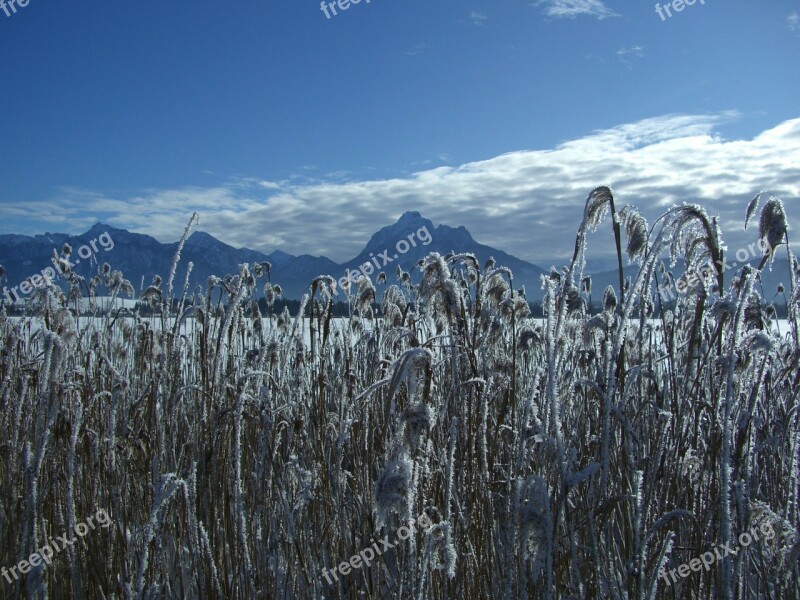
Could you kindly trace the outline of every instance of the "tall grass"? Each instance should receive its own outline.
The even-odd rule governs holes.
[[[245,265],[191,295],[185,286],[175,319],[162,310],[173,294],[174,264],[163,301],[159,277],[144,295],[163,315],[115,314],[79,319],[67,308],[67,296],[52,288],[39,293],[39,314],[29,319],[0,318],[0,564],[10,568],[103,507],[114,526],[93,531],[46,565],[10,583],[0,577],[4,597],[19,598],[648,598],[798,598],[798,396],[800,373],[797,327],[800,296],[792,273],[789,332],[780,336],[755,285],[759,270],[742,270],[725,289],[722,272],[660,311],[650,291],[664,252],[693,269],[706,259],[722,260],[721,232],[700,206],[681,206],[669,211],[650,228],[629,206],[613,216],[616,233],[625,225],[629,256],[640,268],[626,289],[606,291],[601,313],[588,314],[582,272],[590,232],[614,200],[610,188],[598,188],[589,196],[572,263],[544,278],[546,319],[536,322],[510,271],[467,254],[428,256],[378,298],[369,280],[345,291],[352,308],[349,319],[332,319],[335,280],[325,275],[312,281],[298,315],[263,313],[256,299],[261,289],[274,300],[268,264]],[[675,582],[660,575],[748,532],[757,523],[769,523],[778,534]],[[381,554],[374,563],[329,582],[324,573],[385,536],[397,542],[399,528],[424,512],[434,524]],[[131,291],[122,274],[104,265],[90,286],[72,274],[70,295]],[[770,200],[762,228],[772,242],[788,243]]]

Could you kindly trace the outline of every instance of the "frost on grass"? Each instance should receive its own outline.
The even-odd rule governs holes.
[[[757,234],[787,253],[793,274],[776,297],[762,295],[757,269],[709,273],[708,281],[670,299],[660,298],[654,286],[674,281],[665,261],[693,269],[720,258],[723,237],[716,218],[695,205],[674,206],[650,228],[635,208],[616,209],[611,189],[600,186],[588,196],[572,260],[544,275],[544,315],[537,318],[510,270],[492,259],[465,254],[430,254],[412,268],[380,275],[337,289],[333,277],[319,276],[293,311],[279,304],[280,283],[269,281],[270,265],[254,262],[211,277],[201,290],[174,283],[178,252],[165,282],[156,274],[137,301],[119,314],[101,310],[100,296],[132,295],[133,286],[108,263],[86,280],[67,270],[72,248],[59,248],[52,258],[65,270],[67,286],[38,289],[26,318],[10,318],[0,309],[0,565],[14,565],[102,507],[114,525],[94,530],[48,567],[33,569],[1,593],[8,597],[422,598],[732,598],[798,598],[798,524],[800,362],[798,265],[788,241],[786,216],[780,200],[761,194],[745,213],[749,223],[764,200]],[[624,251],[637,271],[618,285],[595,291],[582,269],[592,233],[613,209],[620,262]],[[776,534],[667,587],[662,573],[763,524]],[[321,574],[369,548],[385,550],[330,582]],[[332,319],[329,308],[334,295],[349,305],[348,318]],[[431,527],[398,537],[423,512]],[[89,317],[72,312],[75,300],[98,313]]]

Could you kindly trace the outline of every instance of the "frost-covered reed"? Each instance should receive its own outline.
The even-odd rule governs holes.
[[[59,559],[11,584],[0,579],[3,597],[64,598],[500,598],[798,598],[798,462],[800,381],[797,272],[780,293],[789,303],[791,331],[779,333],[770,299],[759,296],[758,269],[740,271],[726,281],[720,268],[668,305],[654,298],[659,277],[670,277],[662,259],[692,269],[703,263],[724,264],[722,234],[715,219],[693,204],[672,208],[650,226],[633,207],[616,208],[613,190],[604,186],[590,192],[571,263],[543,278],[545,318],[536,321],[510,270],[467,254],[430,255],[412,269],[375,275],[387,288],[381,299],[369,279],[343,290],[351,308],[348,319],[332,318],[335,279],[323,275],[311,281],[298,314],[272,314],[280,288],[266,264],[242,265],[192,294],[186,279],[180,298],[172,298],[178,251],[164,291],[160,276],[142,294],[158,318],[133,310],[77,319],[66,306],[69,298],[132,293],[130,282],[106,264],[89,283],[71,273],[67,295],[52,286],[37,293],[37,313],[25,319],[0,318],[0,565],[14,565],[85,515],[105,508],[114,525],[79,541]],[[621,267],[623,252],[639,267],[635,276],[605,291],[599,313],[590,306],[591,282],[582,274],[591,234],[610,210]],[[668,586],[660,574],[731,541],[766,519],[781,534]],[[783,204],[766,195],[758,234],[786,252],[795,271]],[[371,563],[329,582],[321,574],[382,539],[398,542]],[[426,514],[433,526],[400,540],[397,535],[413,516]],[[760,195],[746,210],[746,221],[755,218]]]

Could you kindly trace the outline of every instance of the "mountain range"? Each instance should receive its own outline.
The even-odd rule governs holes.
[[[183,288],[188,262],[194,263],[190,278],[190,293],[198,286],[205,288],[209,277],[235,273],[239,264],[265,261],[271,263],[270,280],[281,286],[284,298],[297,299],[309,290],[310,282],[319,275],[330,275],[339,280],[348,272],[368,263],[374,267],[362,269],[375,281],[377,273],[385,270],[388,283],[395,283],[397,266],[408,272],[428,253],[471,252],[483,263],[492,256],[498,265],[509,266],[515,275],[515,286],[525,285],[528,290],[539,289],[542,268],[474,240],[465,227],[435,226],[418,212],[405,212],[396,223],[377,230],[357,256],[341,264],[322,256],[294,256],[278,250],[268,254],[246,248],[234,248],[201,231],[193,232],[185,243],[176,274],[174,288],[179,291]],[[31,236],[12,234],[0,235],[0,264],[5,268],[5,279],[1,284],[11,290],[24,281],[52,266],[53,249],[60,251],[66,242],[71,246],[74,272],[87,278],[95,275],[98,266],[106,262],[114,269],[121,271],[139,293],[148,287],[157,273],[166,282],[179,242],[162,243],[149,236],[98,223],[85,233],[78,235],[53,233]],[[11,293],[21,297],[22,287]]]
[[[538,266],[476,241],[464,226],[435,225],[416,211],[404,213],[397,222],[382,228],[369,239],[361,252],[352,259],[340,264],[323,256],[291,255],[279,250],[267,254],[246,248],[234,248],[201,231],[194,232],[187,240],[183,249],[174,284],[175,295],[182,291],[189,261],[193,263],[189,291],[194,292],[198,286],[206,287],[208,278],[237,272],[238,264],[268,261],[271,265],[270,280],[280,285],[285,299],[297,299],[309,290],[310,282],[319,275],[330,275],[339,280],[348,272],[367,264],[373,267],[362,267],[375,283],[377,273],[385,270],[388,284],[395,283],[397,266],[410,272],[420,259],[433,251],[445,255],[451,252],[474,254],[482,265],[492,257],[497,265],[508,266],[514,274],[514,288],[525,286],[528,299],[537,302],[542,296],[540,276],[546,272]],[[8,301],[32,290],[19,285],[50,267],[54,248],[60,251],[65,242],[71,245],[75,272],[88,278],[95,274],[98,266],[107,262],[131,281],[138,295],[151,284],[154,275],[160,275],[166,282],[179,242],[161,243],[152,237],[97,223],[83,235],[49,233],[33,236],[10,234],[0,235],[0,264],[5,268],[5,278],[0,284],[0,298]],[[781,281],[789,289],[787,259],[776,260],[773,270],[765,269],[763,287],[769,299]],[[593,300],[598,303],[606,286],[619,284],[617,270],[593,272]],[[626,276],[634,276],[638,267],[634,265],[625,268]],[[378,300],[383,287],[376,284]],[[675,269],[675,276],[680,277],[680,269]]]

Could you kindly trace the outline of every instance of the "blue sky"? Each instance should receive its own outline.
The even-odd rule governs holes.
[[[337,261],[353,257],[373,231],[416,209],[437,223],[466,226],[480,242],[497,246],[525,259],[544,264],[569,256],[587,192],[596,185],[612,184],[621,204],[636,204],[651,221],[674,203],[697,202],[720,215],[729,245],[753,238],[740,233],[746,201],[763,188],[782,196],[793,225],[800,223],[800,11],[798,0],[700,0],[662,21],[651,2],[576,0],[473,2],[441,0],[364,0],[328,20],[316,0],[257,0],[138,3],[32,1],[9,16],[0,13],[0,233],[82,232],[98,220],[170,241],[178,238],[193,209],[201,213],[201,228],[235,246],[326,255]],[[612,250],[600,244],[589,253]]]

